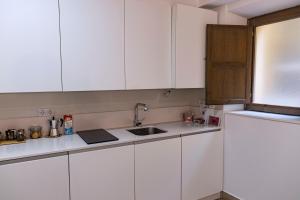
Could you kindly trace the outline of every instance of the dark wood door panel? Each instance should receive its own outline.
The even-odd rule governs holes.
[[[207,30],[210,32],[207,34],[211,34],[210,38],[214,38],[210,41],[211,46],[213,46],[213,48],[209,48],[210,51],[209,54],[211,57],[210,59],[217,62],[245,62],[247,58],[247,55],[245,50],[247,47],[247,30],[243,25],[242,27],[238,26],[234,27],[234,29],[230,26],[225,26],[215,25],[214,27],[213,25],[213,30],[211,29]]]
[[[222,104],[228,104],[245,103],[247,100],[247,90],[248,72],[247,67],[248,49],[248,38],[249,30],[247,26],[221,25],[208,25],[207,30],[207,50],[206,73],[206,103],[209,105],[213,104],[217,105]]]
[[[207,100],[215,104],[222,104],[239,103],[243,103],[245,100],[245,84],[240,84],[246,82],[245,75],[246,72],[244,67],[235,65],[233,66],[228,65],[226,66],[221,65],[221,66],[216,65],[212,64],[213,67],[210,68],[208,72],[207,83],[208,83],[207,88]]]

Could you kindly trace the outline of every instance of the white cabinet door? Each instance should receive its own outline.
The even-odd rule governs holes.
[[[114,90],[125,89],[124,54],[124,0],[60,0],[61,18],[62,53],[62,65],[63,87],[64,91]]]
[[[153,142],[135,145],[135,184],[136,200],[180,200],[181,198],[180,193],[181,195],[181,143],[180,138],[166,140]]]
[[[61,73],[59,24],[59,17],[58,4],[57,0],[0,0],[0,56],[0,93],[23,92],[61,91]]]
[[[1,196],[0,199],[7,200],[69,200],[69,187],[68,164],[68,156],[60,156],[56,157],[43,159],[3,165],[0,162],[0,192]]]
[[[173,65],[173,78],[173,87],[178,88],[205,88],[205,71],[206,37],[206,24],[217,24],[217,12],[213,11],[189,6],[183,5],[177,5],[173,7]]]
[[[87,152],[72,154],[70,156],[70,169],[71,199],[74,200],[134,200],[134,145],[130,146],[118,147]]]
[[[167,88],[171,88],[171,5],[165,0],[125,0],[125,57],[126,79],[126,83],[127,89],[146,89]]]
[[[194,135],[190,136],[186,136],[182,138],[182,200],[197,200],[217,193],[222,191],[223,171],[223,135],[221,131],[213,132]]]

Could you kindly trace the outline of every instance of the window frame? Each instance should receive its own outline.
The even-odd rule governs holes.
[[[255,52],[256,28],[260,26],[266,25],[270,24],[289,20],[297,18],[300,18],[300,5],[298,6],[278,11],[268,14],[252,18],[248,20],[248,24],[249,28],[252,32],[252,37],[250,42],[252,43],[252,48],[249,52],[249,72],[248,74],[249,78],[249,82],[247,85],[252,86],[249,88],[247,88],[248,95],[250,96],[250,102],[245,105],[246,110],[265,112],[293,115],[300,115],[300,107],[291,107],[274,105],[253,103],[253,95],[254,89],[253,84],[254,84]]]

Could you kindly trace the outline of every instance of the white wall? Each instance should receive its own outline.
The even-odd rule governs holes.
[[[238,15],[232,13],[228,11],[228,6],[226,5],[222,6],[221,6],[215,9],[218,13],[218,23],[221,24],[239,25],[247,25],[247,18],[242,17]]]
[[[296,124],[255,118],[256,117],[241,116],[233,114],[226,114],[225,119],[225,147],[224,155],[224,191],[242,200],[300,200],[300,194],[299,189],[300,181],[300,144],[300,124]]]
[[[176,4],[176,3],[188,5],[192,6],[197,7],[199,4],[198,0],[171,0],[172,4]]]

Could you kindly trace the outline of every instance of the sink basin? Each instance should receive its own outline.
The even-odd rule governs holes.
[[[134,134],[134,135],[141,136],[151,135],[155,134],[166,133],[167,131],[162,130],[155,127],[147,127],[143,128],[140,128],[127,130],[130,132]]]

